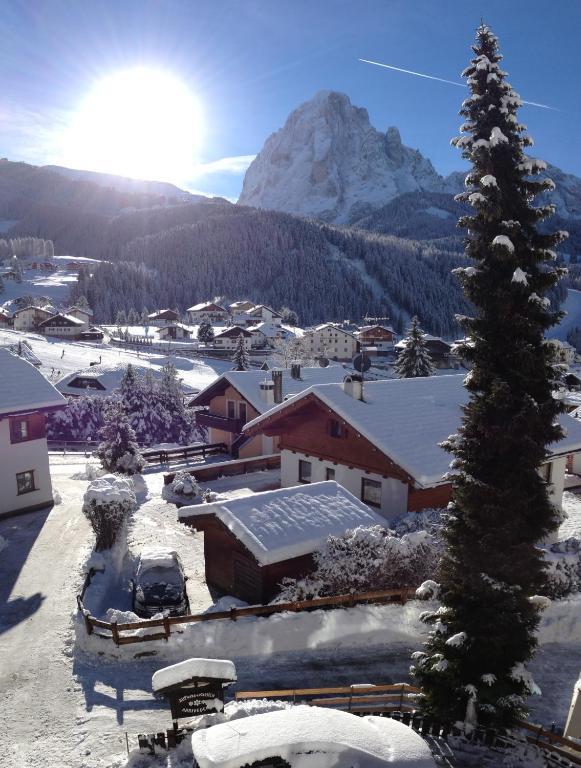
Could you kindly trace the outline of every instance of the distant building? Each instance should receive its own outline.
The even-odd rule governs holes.
[[[54,315],[54,311],[35,306],[29,306],[24,308],[16,310],[13,314],[13,322],[14,330],[19,331],[31,331],[36,330],[40,323]]]
[[[231,303],[228,308],[231,314],[233,315],[237,313],[244,313],[248,312],[256,307],[256,306],[253,302],[245,300],[242,300]]]
[[[213,324],[224,324],[228,319],[229,315],[229,311],[223,307],[212,302],[202,302],[187,309],[188,320],[192,324],[197,325],[206,320]]]
[[[83,331],[88,330],[88,326],[84,321],[72,316],[59,313],[57,313],[38,323],[37,330],[46,335],[54,336],[71,339],[76,339]]]
[[[148,320],[151,325],[160,326],[164,326],[164,325],[178,322],[180,318],[179,314],[175,311],[170,309],[163,309],[150,313],[148,316]]]
[[[61,394],[74,397],[86,396],[106,397],[116,392],[119,388],[123,377],[127,369],[127,364],[119,362],[115,364],[95,364],[89,367],[64,376],[54,385]],[[161,368],[150,368],[132,363],[133,370],[137,376],[144,376],[146,372],[151,373],[156,380],[161,376]],[[197,390],[182,382],[181,386],[184,394],[189,396],[197,394]]]
[[[213,347],[218,350],[222,350],[232,352],[236,349],[239,337],[242,336],[244,339],[244,345],[247,350],[250,350],[252,345],[252,335],[247,329],[236,326],[232,326],[216,334],[212,343]]]
[[[192,332],[186,325],[179,323],[172,323],[160,328],[158,332],[158,335],[161,340],[191,340]]]
[[[277,341],[286,339],[295,335],[281,326],[273,323],[261,322],[256,325],[249,326],[245,329],[252,334],[252,347],[259,348],[267,346],[274,347]]]
[[[13,319],[10,314],[10,313],[5,310],[0,308],[0,327],[8,327],[13,325]]]
[[[425,333],[423,336],[426,348],[431,358],[435,368],[442,369],[459,368],[460,361],[454,352],[455,344]],[[395,349],[398,354],[405,349],[408,340],[404,338],[395,345]]]
[[[268,306],[260,304],[245,312],[249,317],[254,318],[255,323],[267,323],[277,325],[281,325],[282,321],[282,315]]]
[[[33,365],[24,359],[14,355],[6,349],[0,349],[0,454],[2,458],[0,465],[0,516],[43,508],[52,504],[53,500],[45,426],[46,413],[60,409],[66,404],[65,399],[55,388]]]
[[[395,332],[392,328],[381,325],[374,325],[361,327],[356,335],[363,351],[373,354],[381,354],[387,352],[392,351],[397,341],[397,336]]]
[[[278,440],[281,453],[281,483],[286,487],[333,479],[388,519],[410,512],[432,507],[445,507],[451,498],[451,484],[448,477],[450,457],[439,444],[458,429],[468,394],[463,384],[464,375],[439,376],[367,382],[363,386],[357,376],[348,376],[342,384],[322,384],[310,387],[294,397],[270,409],[246,425],[243,433],[250,438],[261,435]],[[567,457],[581,454],[581,422],[564,414],[560,419],[567,437],[549,447],[549,456],[541,471],[549,484],[553,504],[561,506]]]
[[[334,324],[327,323],[319,326],[306,332],[303,337],[303,343],[307,351],[313,358],[324,357],[334,360],[341,361],[350,361],[360,349],[359,342],[353,333],[344,330]]]
[[[82,321],[84,325],[83,330],[88,330],[93,318],[93,312],[90,308],[86,307],[86,308],[74,306],[68,309],[66,313],[68,315]]]
[[[286,577],[302,578],[314,570],[313,553],[332,535],[340,535],[355,527],[383,525],[386,521],[335,482],[322,482],[306,487],[283,488],[220,502],[181,507],[178,512],[180,522],[204,532],[204,554],[206,583],[226,593],[252,603],[267,603],[279,593],[281,580]]]

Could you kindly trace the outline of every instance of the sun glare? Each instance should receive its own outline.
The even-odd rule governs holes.
[[[140,67],[116,73],[98,82],[82,103],[63,139],[64,165],[137,178],[172,181],[178,183],[187,179],[189,169],[195,166],[201,140],[202,121],[199,106],[187,85],[168,72]]]

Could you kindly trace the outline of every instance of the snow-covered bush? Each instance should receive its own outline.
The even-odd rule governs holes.
[[[277,600],[290,601],[326,596],[402,587],[413,587],[434,576],[440,555],[440,546],[436,539],[425,531],[407,533],[400,537],[380,526],[354,528],[340,536],[330,536],[320,550],[314,553],[315,568],[311,574],[303,579],[283,579]]]
[[[163,488],[161,496],[167,500],[171,500],[171,497],[176,495],[188,499],[192,499],[201,494],[201,490],[194,475],[190,474],[187,470],[179,470],[171,483]]]
[[[92,481],[89,485],[83,499],[83,512],[92,525],[96,538],[95,550],[100,551],[110,549],[114,544],[125,520],[136,507],[136,498],[131,481],[114,475],[110,474]]]
[[[102,441],[98,447],[97,454],[104,468],[109,472],[115,472],[131,475],[141,472],[145,464],[135,437],[135,433],[132,428],[121,404],[117,402],[111,402],[105,412],[105,422],[100,434]]]
[[[550,550],[545,552],[545,560],[547,564],[547,596],[554,599],[562,598],[572,593],[581,591],[581,540],[574,538],[570,538],[553,544]]]

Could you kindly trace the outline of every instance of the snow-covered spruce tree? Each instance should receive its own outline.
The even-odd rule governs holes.
[[[131,475],[139,473],[145,467],[145,462],[140,453],[135,434],[121,403],[117,401],[112,401],[107,404],[104,416],[104,424],[99,434],[102,440],[97,449],[97,455],[103,467],[109,472]]]
[[[236,346],[232,360],[235,366],[234,370],[241,371],[249,370],[249,357],[245,342],[245,337],[241,333],[237,339]]]
[[[557,526],[557,516],[538,468],[547,457],[547,446],[563,435],[555,420],[561,407],[552,396],[555,376],[550,346],[544,342],[543,333],[560,318],[543,295],[560,279],[553,249],[567,234],[540,234],[535,225],[554,211],[551,206],[532,207],[533,197],[554,187],[552,181],[532,179],[546,164],[526,157],[523,150],[532,143],[515,115],[522,102],[505,79],[496,38],[484,24],[477,29],[474,57],[465,72],[471,93],[462,107],[464,137],[453,140],[473,166],[465,181],[469,190],[460,196],[474,207],[473,215],[462,218],[459,225],[468,229],[466,252],[475,264],[460,271],[465,293],[477,310],[474,318],[461,318],[469,340],[463,353],[473,366],[465,381],[470,394],[459,431],[443,444],[453,455],[454,496],[445,533],[446,550],[439,569],[441,609],[424,617],[433,626],[425,651],[416,653],[415,676],[423,689],[425,710],[442,720],[459,720],[475,705],[481,723],[509,726],[527,711],[526,698],[536,688],[525,666],[535,651],[540,601],[532,596],[542,595],[546,587],[545,567],[537,543]]]
[[[202,320],[199,326],[198,331],[197,337],[199,341],[205,344],[208,344],[213,342],[215,334],[214,335],[214,330],[211,324],[208,320]]]
[[[183,445],[189,441],[193,430],[193,414],[184,406],[183,394],[175,366],[168,362],[162,369],[160,381],[157,390],[157,407],[161,409],[164,415],[165,423],[165,434],[161,440],[165,442],[176,442]]]
[[[433,364],[424,340],[423,332],[419,325],[418,316],[414,316],[405,338],[406,344],[398,356],[395,365],[395,370],[400,378],[428,377],[433,373]]]

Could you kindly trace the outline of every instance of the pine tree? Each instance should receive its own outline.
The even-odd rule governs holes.
[[[246,346],[244,335],[241,332],[237,339],[236,346],[232,360],[235,365],[234,370],[243,371],[248,370],[250,366],[248,352]]]
[[[425,342],[423,332],[419,325],[418,316],[414,316],[407,333],[405,346],[399,354],[395,364],[395,370],[400,378],[426,377],[432,375],[433,371],[433,364]]]
[[[215,335],[214,330],[211,324],[208,320],[202,320],[199,326],[198,331],[197,337],[199,341],[205,344],[211,344],[214,340]]]
[[[97,450],[97,455],[105,469],[110,472],[132,475],[140,472],[145,464],[140,452],[135,433],[121,403],[117,401],[112,401],[107,406],[104,416],[104,424],[99,434],[102,440]]]
[[[552,181],[532,179],[546,165],[524,155],[524,148],[532,144],[515,114],[522,103],[501,70],[497,40],[487,26],[478,27],[471,65],[463,72],[472,93],[462,106],[464,136],[454,141],[473,166],[467,177],[468,191],[460,196],[474,207],[473,215],[461,218],[460,225],[467,228],[466,252],[475,264],[460,271],[465,293],[476,309],[476,317],[461,319],[469,340],[462,354],[473,364],[465,382],[470,395],[458,434],[450,437],[443,446],[454,455],[454,498],[445,535],[447,548],[440,567],[440,597],[444,606],[424,618],[434,627],[424,653],[416,653],[415,675],[423,688],[426,711],[442,720],[464,719],[464,713],[476,711],[481,722],[509,726],[526,713],[526,698],[536,687],[525,666],[534,654],[539,616],[538,602],[531,596],[542,594],[547,584],[539,541],[557,527],[557,517],[539,468],[547,457],[547,446],[563,435],[555,420],[561,407],[552,396],[555,373],[549,345],[544,342],[544,333],[561,315],[551,310],[544,293],[556,284],[562,271],[551,263],[555,259],[554,248],[566,234],[540,234],[535,225],[554,211],[552,206],[532,207],[533,197],[554,187]]]
[[[115,324],[119,327],[126,324],[127,322],[127,316],[124,310],[122,309],[123,310],[119,310],[116,314],[115,320]]]
[[[163,441],[184,444],[188,442],[193,428],[193,415],[186,408],[183,401],[183,394],[175,366],[168,362],[163,368],[158,388],[158,406],[166,415],[166,433]]]

